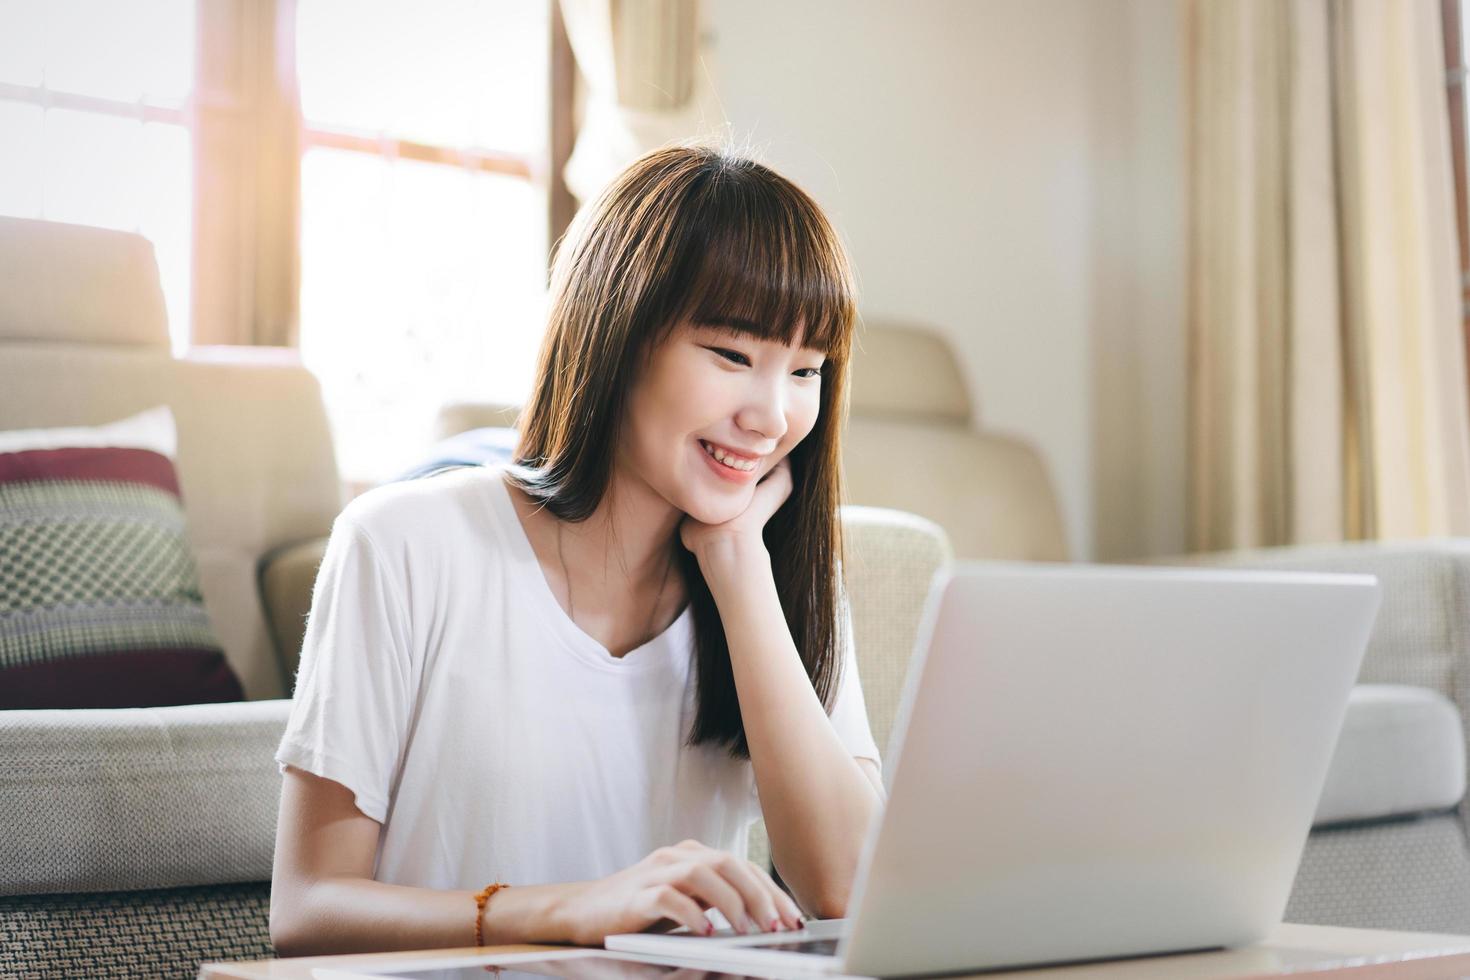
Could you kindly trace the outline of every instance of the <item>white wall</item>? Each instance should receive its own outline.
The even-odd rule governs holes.
[[[1092,555],[1102,560],[1179,553],[1186,549],[1185,519],[1187,394],[1186,390],[1185,111],[1182,17],[1177,0],[1120,0],[1094,8],[1094,54],[1088,115],[1092,137],[1091,279],[1088,332],[1092,360],[1091,437]]]
[[[1182,280],[1176,0],[918,0],[804,0],[800,3],[705,0],[707,76],[718,102],[706,102],[711,129],[725,120],[735,139],[814,193],[846,236],[857,266],[864,316],[918,320],[946,331],[960,352],[983,425],[1027,437],[1042,450],[1058,483],[1074,557],[1119,557],[1178,549],[1182,541],[1182,414]]]

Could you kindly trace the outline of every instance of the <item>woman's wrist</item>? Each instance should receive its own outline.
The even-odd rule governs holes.
[[[770,574],[770,555],[762,540],[746,536],[722,535],[705,540],[696,554],[701,572],[712,592],[718,599],[719,587],[744,581],[753,575],[763,573]]]
[[[487,903],[481,919],[482,934],[485,946],[527,943],[572,943],[571,923],[565,914],[566,898],[578,886],[574,883],[500,889]]]
[[[579,944],[579,933],[571,901],[586,886],[585,882],[572,882],[546,886],[546,895],[538,917],[541,924],[545,942]]]

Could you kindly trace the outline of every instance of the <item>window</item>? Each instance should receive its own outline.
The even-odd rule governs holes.
[[[99,226],[141,233],[153,242],[159,264],[173,347],[178,352],[188,344],[192,261],[190,252],[193,182],[189,103],[194,85],[195,0],[142,0],[121,4],[106,0],[0,0],[0,214]]]
[[[450,399],[520,402],[527,393],[544,316],[547,250],[547,195],[549,3],[520,0],[436,0],[407,4],[393,0],[297,0],[297,67],[305,127],[301,182],[301,344],[303,360],[323,382],[344,478],[358,486],[387,478],[411,463],[426,442],[438,407]]]
[[[295,92],[301,94],[299,342],[303,361],[321,380],[344,478],[361,489],[408,466],[428,442],[433,416],[449,399],[519,402],[526,396],[543,321],[549,237],[566,224],[571,207],[550,163],[553,0],[242,0],[209,4],[191,0],[0,0],[0,213],[138,231],[155,243],[176,354],[192,341],[288,343],[287,331],[261,332],[251,318],[255,274],[287,250],[271,239],[260,253],[257,221],[279,226],[289,242],[297,225],[296,202],[275,204],[282,187],[251,184],[256,160],[228,157],[236,146],[264,148],[290,135],[286,156],[294,162]],[[279,95],[288,132],[257,128],[250,114]],[[274,58],[293,50],[297,88],[270,89]],[[570,119],[570,60],[558,67],[559,120]],[[295,311],[294,273],[285,277],[291,310],[267,310],[276,323]],[[196,205],[196,166],[209,200]],[[560,157],[569,149],[569,135],[559,131]]]

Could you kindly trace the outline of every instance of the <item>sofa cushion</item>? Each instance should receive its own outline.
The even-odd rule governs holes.
[[[1291,923],[1456,934],[1470,933],[1470,856],[1457,814],[1445,813],[1418,818],[1346,823],[1316,829],[1308,836],[1283,919]],[[1359,971],[1372,978],[1376,970]]]
[[[173,419],[167,407],[160,407],[102,427],[0,432],[0,680],[0,708],[132,707],[239,700],[244,696],[209,623],[188,538],[175,469]]]
[[[1358,685],[1351,693],[1341,735],[1334,754],[1315,818],[1316,825],[1378,819],[1447,809],[1459,803],[1466,790],[1466,764],[1462,725],[1457,708],[1446,696],[1428,689],[1401,685]]]
[[[263,881],[182,888],[0,897],[0,978],[84,977],[89,978],[195,978],[203,962],[272,958],[276,954],[269,936],[270,881]]]
[[[288,699],[154,708],[0,712],[0,840],[0,895],[126,890],[269,880],[282,778],[272,757],[291,711]]]

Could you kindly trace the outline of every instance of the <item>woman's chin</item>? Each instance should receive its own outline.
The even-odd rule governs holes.
[[[690,496],[685,507],[681,508],[689,517],[706,525],[716,525],[725,523],[739,516],[750,504],[750,494],[742,494],[736,497],[717,497],[707,494],[695,494]]]

